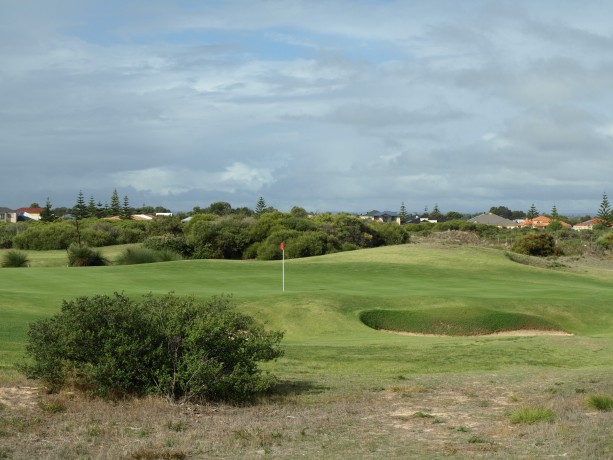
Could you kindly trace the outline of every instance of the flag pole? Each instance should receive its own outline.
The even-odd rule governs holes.
[[[282,249],[282,292],[284,292],[285,278],[284,261],[285,263],[284,250],[284,242],[281,242],[280,245],[281,251]]]

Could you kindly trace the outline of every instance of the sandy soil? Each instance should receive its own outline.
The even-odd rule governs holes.
[[[515,330],[513,331],[503,331],[490,334],[466,336],[467,337],[510,337],[523,336],[527,337],[534,336],[572,336],[574,335],[563,331],[545,330]],[[381,329],[380,331],[399,335],[425,337],[446,337],[446,335],[434,334],[427,334],[415,333],[400,331],[385,330]]]

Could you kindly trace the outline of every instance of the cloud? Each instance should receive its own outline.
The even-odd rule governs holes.
[[[470,2],[459,7],[457,2],[351,1],[308,2],[303,0],[251,2],[236,0],[222,2],[61,0],[53,3],[31,0],[5,3],[0,4],[0,142],[4,169],[12,172],[0,184],[1,205],[17,207],[50,197],[55,204],[72,204],[79,190],[106,197],[115,187],[135,195],[133,201],[145,200],[181,211],[216,199],[252,207],[261,194],[269,204],[286,210],[295,205],[322,210],[396,209],[402,201],[418,209],[438,203],[440,208],[471,212],[505,204],[505,197],[523,209],[541,198],[546,208],[555,199],[560,212],[594,212],[584,208],[590,195],[596,208],[613,172],[610,157],[613,128],[613,57],[610,52],[613,35],[608,20],[613,8],[604,2],[588,6],[554,2]]]
[[[205,191],[221,191],[229,193],[235,193],[237,189],[254,192],[272,181],[272,174],[270,170],[249,167],[248,165],[239,162],[235,162],[220,171],[213,171],[184,169],[173,166],[149,168],[141,170],[119,171],[112,174],[114,178],[120,186],[131,187],[137,191],[144,192],[161,196],[185,193],[194,190]]]

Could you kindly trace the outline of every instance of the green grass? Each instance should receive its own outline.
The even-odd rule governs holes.
[[[298,379],[342,378],[368,381],[401,375],[506,370],[529,368],[610,368],[613,351],[613,292],[610,280],[586,274],[555,271],[517,264],[507,259],[501,251],[466,247],[440,248],[407,245],[343,253],[304,259],[287,260],[285,267],[285,293],[281,292],[281,262],[188,260],[142,265],[68,268],[64,250],[62,263],[58,252],[28,253],[33,267],[19,270],[0,270],[0,368],[9,369],[23,354],[28,323],[59,311],[62,299],[118,291],[131,296],[172,292],[204,298],[221,293],[231,293],[239,309],[255,316],[270,328],[285,330],[286,356],[268,367],[283,378]],[[556,328],[575,334],[571,337],[407,337],[374,330],[359,320],[363,312],[382,310],[410,319],[420,315],[435,318],[443,316],[451,323],[461,324],[463,318],[486,317],[491,324],[502,319],[507,322],[527,321],[539,328]],[[114,259],[124,248],[102,248],[106,258]]]
[[[609,411],[613,410],[613,397],[606,395],[590,395],[587,400],[588,406],[601,411]]]
[[[533,424],[541,422],[545,422],[552,423],[556,417],[556,413],[551,409],[543,407],[525,407],[515,410],[510,416],[510,421],[514,424]]]

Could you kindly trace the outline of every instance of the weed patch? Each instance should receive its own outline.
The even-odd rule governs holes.
[[[511,413],[510,418],[511,423],[516,424],[533,424],[541,422],[545,422],[552,423],[555,419],[556,415],[554,411],[548,408],[540,407],[526,407],[515,410]]]
[[[600,411],[609,411],[613,410],[613,398],[607,395],[592,395],[588,397],[587,402],[588,406],[589,406]]]

